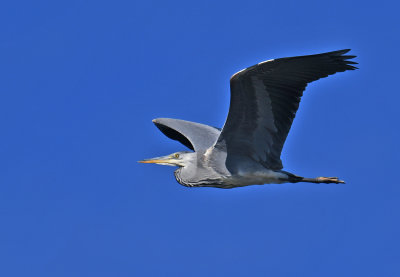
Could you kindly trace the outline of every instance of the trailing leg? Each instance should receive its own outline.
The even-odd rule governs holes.
[[[346,183],[342,180],[339,180],[338,177],[318,177],[316,178],[303,178],[303,179],[299,181],[302,182],[319,183],[337,183],[335,184],[342,183]]]
[[[307,178],[299,176],[293,174],[288,172],[283,172],[288,175],[288,181],[292,183],[304,182],[315,183],[334,183],[338,184],[339,183],[346,183],[342,180],[339,180],[338,177],[323,177],[311,178]]]

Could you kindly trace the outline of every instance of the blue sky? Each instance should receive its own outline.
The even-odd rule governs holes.
[[[398,5],[395,1],[306,1],[9,1],[0,5],[0,129],[0,276],[365,276],[400,276],[399,232],[400,186],[398,175],[400,135],[398,121],[400,94],[398,90],[400,47]],[[346,185],[326,184],[291,184],[256,186],[227,190],[208,188],[186,188],[175,182],[172,167],[137,164],[137,160],[185,150],[184,146],[167,138],[154,127],[151,120],[158,117],[178,118],[219,126],[223,126],[229,105],[229,77],[238,70],[267,59],[324,52],[350,47],[359,64],[359,70],[335,75],[312,84],[307,89],[282,154],[285,170],[304,176],[338,176],[347,181]]]

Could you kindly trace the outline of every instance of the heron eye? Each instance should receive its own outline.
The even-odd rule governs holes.
[[[179,154],[175,153],[177,154],[174,154],[175,159],[176,158],[179,158]]]

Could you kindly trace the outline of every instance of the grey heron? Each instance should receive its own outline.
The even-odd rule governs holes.
[[[350,49],[336,51],[312,55],[290,57],[268,60],[242,70],[234,74],[230,79],[231,97],[228,115],[225,123],[222,129],[198,123],[175,119],[165,118],[153,119],[154,124],[168,137],[180,142],[194,152],[184,151],[174,153],[170,155],[138,161],[142,163],[153,163],[179,167],[175,172],[176,180],[181,184],[188,187],[207,187],[230,188],[259,184],[296,182],[325,183],[345,183],[337,177],[328,177],[306,178],[282,170],[281,152],[299,105],[301,97],[308,83],[339,72],[357,69],[354,65],[356,62],[348,60],[357,56],[345,55]]]

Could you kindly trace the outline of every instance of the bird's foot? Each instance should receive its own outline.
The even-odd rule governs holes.
[[[315,179],[319,182],[317,183],[337,183],[335,184],[344,183],[342,184],[346,183],[342,180],[339,180],[338,177],[318,177]]]
[[[337,184],[342,183],[344,184],[345,182],[337,177],[323,177],[311,178],[307,178],[299,176],[297,176],[293,174],[287,173],[288,174],[289,182],[295,183],[299,182],[318,183],[335,183]]]

